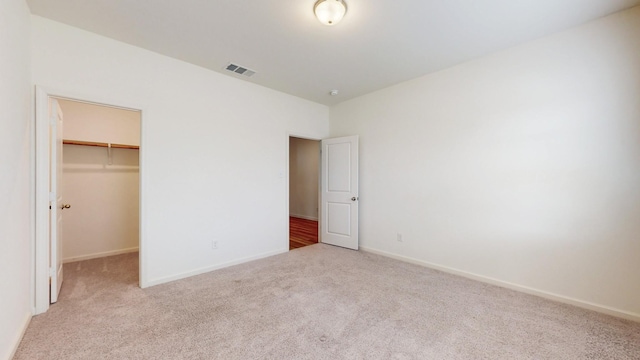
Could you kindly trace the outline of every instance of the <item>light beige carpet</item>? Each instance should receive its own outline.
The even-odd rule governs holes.
[[[33,319],[17,352],[16,359],[397,359],[640,359],[640,324],[619,319],[374,255],[317,244],[273,257],[142,290],[137,287],[137,253],[67,264],[64,269],[66,278],[59,303],[52,306],[48,312]]]

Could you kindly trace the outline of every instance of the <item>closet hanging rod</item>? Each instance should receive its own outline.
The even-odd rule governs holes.
[[[72,140],[64,139],[62,144],[75,145],[91,146],[104,147],[109,147],[109,143],[97,142],[86,141]],[[116,144],[112,143],[110,145],[111,148],[132,149],[139,149],[138,145]]]

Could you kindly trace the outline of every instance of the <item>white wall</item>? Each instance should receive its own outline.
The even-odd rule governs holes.
[[[137,250],[139,242],[139,185],[138,150],[130,149],[112,149],[112,165],[107,164],[107,148],[73,145],[64,145],[63,170],[63,190],[64,202],[72,207],[63,211],[62,246],[63,261],[68,262],[129,252]]]
[[[121,144],[132,145],[140,145],[140,112],[123,109],[60,99],[58,101],[64,114],[64,139]]]
[[[31,260],[30,203],[30,155],[31,139],[29,126],[31,97],[29,63],[30,20],[28,8],[24,0],[9,0],[0,2],[0,110],[0,180],[0,197],[2,204],[0,211],[0,359],[10,359],[31,316]]]
[[[291,137],[289,143],[289,191],[290,195],[289,200],[289,215],[311,220],[318,220],[319,172],[320,142],[316,140],[311,140],[293,137]]]
[[[159,283],[209,270],[232,263],[288,250],[288,212],[286,175],[288,131],[321,138],[328,134],[328,107],[272,90],[42,18],[33,16],[32,63],[34,84],[71,93],[88,100],[125,105],[134,103],[143,108],[142,121],[141,167],[143,226],[142,251],[147,263],[146,276],[149,285]],[[212,250],[212,240],[218,241],[218,250]]]
[[[629,10],[573,29],[342,103],[331,108],[331,136],[360,134],[360,228],[361,246],[411,259],[619,310],[620,314],[640,318],[640,76],[640,7]],[[404,242],[396,242],[396,233],[402,233]]]

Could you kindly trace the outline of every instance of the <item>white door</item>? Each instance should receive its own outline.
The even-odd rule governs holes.
[[[62,201],[61,181],[62,177],[62,153],[63,145],[62,141],[63,125],[63,114],[56,99],[50,99],[49,103],[50,129],[50,227],[50,303],[57,302],[63,279],[62,253],[61,244],[61,234],[62,212],[67,205],[64,205]]]
[[[358,249],[358,136],[345,137],[322,140],[321,164],[321,231],[320,242],[356,250]]]

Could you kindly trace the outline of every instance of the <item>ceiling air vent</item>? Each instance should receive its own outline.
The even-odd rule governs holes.
[[[236,64],[230,63],[230,64],[226,66],[226,70],[242,75],[249,77],[250,77],[255,74],[255,71],[246,68]]]

